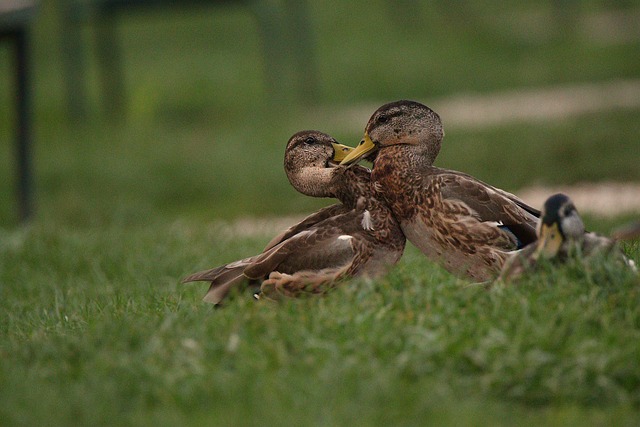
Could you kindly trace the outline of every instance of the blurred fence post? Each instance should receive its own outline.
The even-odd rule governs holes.
[[[257,21],[263,52],[263,70],[265,77],[267,95],[271,106],[283,105],[290,101],[292,88],[288,83],[291,77],[291,71],[287,63],[287,49],[285,43],[286,38],[285,34],[287,30],[284,26],[284,10],[283,3],[278,0],[256,0],[252,2],[254,14]]]
[[[84,21],[83,11],[75,5],[75,0],[61,0],[60,8],[62,32],[61,33],[61,45],[63,64],[63,78],[66,86],[67,102],[67,108],[69,113],[69,117],[72,122],[80,122],[85,120],[88,116],[86,81],[86,62],[82,51],[83,47],[82,38],[82,24]]]
[[[318,70],[315,52],[315,37],[312,28],[308,4],[307,0],[285,0],[285,4],[289,15],[288,24],[285,28],[290,32],[288,39],[293,43],[293,48],[294,70],[296,82],[296,90],[298,97],[298,101],[304,105],[315,104],[319,97],[318,78]]]
[[[18,207],[18,216],[21,223],[29,220],[33,214],[32,177],[32,161],[31,157],[32,143],[32,119],[30,65],[30,25],[35,12],[35,3],[28,0],[6,5],[6,8],[0,8],[0,39],[9,39],[14,45],[15,92],[16,124],[15,156],[16,164],[16,191]]]
[[[119,121],[126,120],[126,102],[125,79],[123,67],[122,51],[117,29],[117,15],[119,5],[109,2],[101,2],[99,6],[96,25],[96,47],[102,90],[105,112],[108,118],[113,121]]]

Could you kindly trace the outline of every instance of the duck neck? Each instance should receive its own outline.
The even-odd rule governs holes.
[[[355,208],[359,199],[362,197],[368,198],[370,191],[370,172],[367,168],[356,165],[348,167],[337,167],[335,171],[332,188],[334,189],[334,197],[338,199],[341,203],[350,208]]]
[[[324,168],[314,167],[312,168],[304,168],[298,171],[288,175],[289,181],[296,190],[305,195],[313,197],[335,197],[335,192],[333,188],[334,168]]]
[[[436,156],[429,152],[428,147],[417,145],[391,145],[383,148],[379,151],[375,161],[373,170],[374,178],[386,175],[394,174],[400,174],[402,175],[425,171],[433,167],[433,161]]]

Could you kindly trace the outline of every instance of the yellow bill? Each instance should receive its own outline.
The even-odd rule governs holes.
[[[354,150],[354,148],[352,147],[337,143],[332,143],[332,145],[334,149],[334,155],[332,160],[335,162],[341,162],[348,154]]]
[[[540,235],[537,245],[536,258],[542,256],[546,258],[552,258],[556,256],[560,250],[563,242],[563,238],[559,230],[557,222],[552,224],[553,225],[541,224]]]
[[[377,148],[367,133],[365,133],[364,138],[356,148],[352,151],[341,161],[341,165],[346,165],[351,164],[356,162]]]

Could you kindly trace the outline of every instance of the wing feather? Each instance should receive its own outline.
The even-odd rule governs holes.
[[[514,195],[489,185],[468,175],[456,172],[442,170],[440,173],[428,176],[439,181],[440,191],[444,200],[457,201],[463,203],[474,212],[474,216],[481,222],[494,222],[507,228],[518,240],[520,245],[526,245],[536,240],[536,225],[540,214],[538,210],[528,205]]]
[[[357,216],[348,213],[330,218],[320,223],[314,228],[300,232],[277,245],[257,257],[244,271],[247,277],[256,279],[266,277],[273,271],[289,274],[304,270],[314,270],[340,266],[350,261],[354,255],[354,250],[350,239],[340,238],[345,235],[344,220]]]
[[[302,231],[307,230],[321,222],[329,218],[346,213],[350,210],[342,204],[336,204],[323,208],[308,216],[298,223],[290,227],[272,239],[267,245],[263,251],[267,251],[282,242]]]

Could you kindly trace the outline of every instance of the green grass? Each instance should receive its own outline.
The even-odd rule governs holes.
[[[17,225],[13,192],[12,109],[0,108],[0,425],[514,425],[635,425],[640,415],[640,283],[605,261],[589,274],[574,266],[535,275],[518,286],[485,291],[462,283],[426,261],[412,246],[390,276],[372,283],[354,281],[325,297],[272,304],[238,296],[220,311],[200,302],[206,284],[177,284],[187,274],[258,252],[272,236],[232,239],[222,220],[307,213],[328,202],[297,195],[285,178],[281,163],[286,140],[296,131],[320,126],[303,104],[269,106],[261,65],[261,39],[250,14],[242,9],[199,8],[178,13],[131,14],[118,26],[126,57],[127,119],[113,122],[102,116],[95,58],[88,49],[91,116],[81,124],[68,118],[60,58],[58,2],[43,2],[33,33],[36,216],[28,226]],[[638,39],[605,43],[585,34],[590,15],[612,11],[598,2],[580,2],[574,22],[559,20],[550,2],[468,2],[455,10],[443,1],[411,9],[411,0],[398,7],[380,1],[310,3],[320,94],[310,102],[323,108],[406,98],[428,100],[465,92],[482,93],[518,88],[638,77]],[[514,123],[479,130],[449,128],[437,165],[462,170],[511,192],[529,184],[560,184],[598,180],[639,181],[640,109],[630,109],[537,123]],[[0,47],[0,103],[11,102],[10,51]],[[607,232],[628,218],[585,218],[589,229]],[[351,131],[334,134],[344,143],[356,144],[365,122]],[[640,6],[636,0],[621,5],[632,15]],[[638,244],[625,248],[640,263]]]
[[[603,262],[588,273],[574,265],[537,274],[517,286],[491,290],[469,287],[426,261],[412,246],[389,277],[370,283],[355,280],[325,297],[279,302],[253,301],[248,294],[236,295],[223,310],[199,302],[206,284],[179,285],[177,279],[197,268],[225,262],[259,250],[266,238],[231,240],[215,227],[178,222],[143,227],[78,230],[45,225],[1,233],[0,246],[1,317],[0,326],[0,417],[5,425],[202,425],[206,424],[247,425],[317,425],[514,424],[535,425],[634,424],[640,414],[640,286],[638,278]],[[640,255],[638,244],[627,248],[638,262]]]

